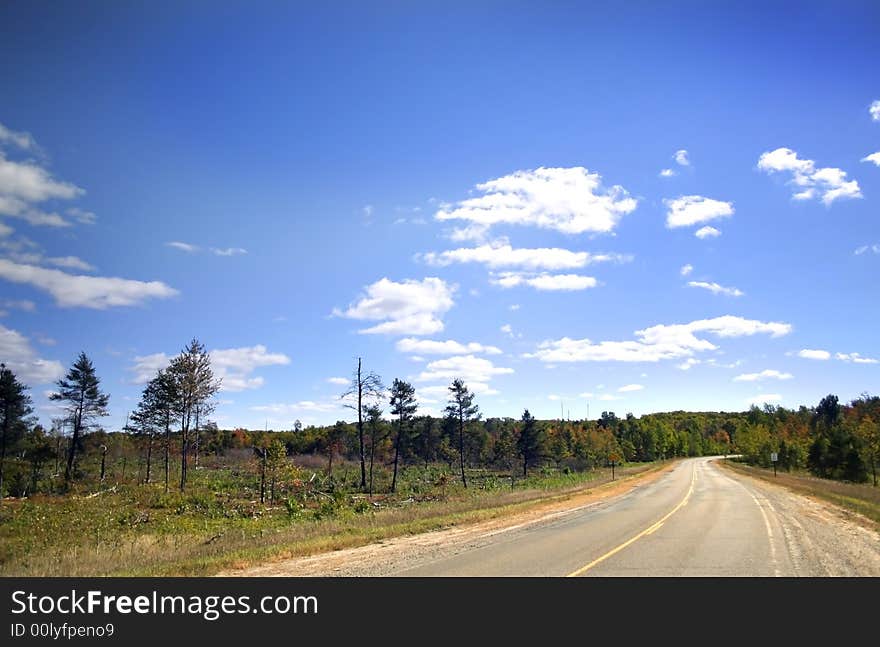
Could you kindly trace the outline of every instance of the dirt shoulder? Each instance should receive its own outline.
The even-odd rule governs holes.
[[[677,463],[673,462],[656,469],[640,473],[597,486],[588,487],[563,498],[555,496],[550,501],[537,501],[523,510],[488,520],[420,534],[398,537],[354,548],[309,556],[286,559],[241,569],[221,572],[218,576],[268,577],[279,576],[378,576],[391,574],[396,570],[482,543],[501,533],[541,523],[606,502],[652,483],[671,470]]]

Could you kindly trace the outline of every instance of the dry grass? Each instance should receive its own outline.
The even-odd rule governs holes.
[[[0,563],[0,575],[9,576],[191,576],[212,574],[224,569],[239,568],[271,559],[281,559],[358,546],[392,537],[419,533],[466,523],[478,522],[521,511],[548,501],[562,500],[610,482],[610,470],[597,470],[573,485],[573,479],[545,479],[526,489],[459,492],[443,501],[397,501],[394,505],[362,514],[347,510],[326,518],[290,519],[280,506],[266,511],[265,518],[251,523],[235,522],[191,523],[174,532],[152,532],[147,523],[135,533],[90,532],[90,528],[82,528],[81,533],[26,552],[14,551]],[[92,523],[103,507],[96,499],[65,502],[69,513],[82,515],[83,524]],[[618,479],[656,471],[666,464],[657,463],[617,469]],[[89,505],[89,513],[82,512]]]
[[[801,494],[820,498],[862,515],[874,522],[875,526],[880,528],[880,487],[875,487],[869,484],[858,484],[819,478],[806,473],[793,473],[778,471],[775,477],[772,470],[747,465],[731,461],[724,461],[723,464],[729,468],[785,487]]]

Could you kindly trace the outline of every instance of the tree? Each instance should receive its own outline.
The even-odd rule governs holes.
[[[221,383],[214,378],[209,355],[204,346],[197,339],[193,339],[178,356],[173,359],[168,369],[168,373],[175,386],[176,402],[176,410],[180,420],[181,442],[181,463],[180,490],[184,492],[187,482],[187,461],[189,432],[197,411],[208,402],[219,389]]]
[[[3,468],[8,447],[22,436],[25,428],[24,423],[24,418],[32,413],[31,400],[27,392],[27,387],[19,382],[13,372],[0,362],[0,430],[2,430],[2,440],[0,440],[0,502],[3,497]]]
[[[367,487],[364,423],[364,414],[369,400],[377,400],[384,395],[384,386],[379,376],[372,372],[364,374],[362,370],[362,360],[359,356],[356,370],[353,375],[350,388],[339,397],[344,400],[350,400],[343,405],[357,411],[358,416],[357,427],[359,446],[359,453],[361,473],[361,489],[365,491]]]
[[[473,419],[479,419],[480,415],[478,406],[473,403],[474,394],[469,391],[461,379],[454,379],[448,390],[450,394],[448,404],[445,410],[448,417],[456,421],[458,433],[458,445],[460,472],[463,485],[467,488],[467,482],[464,467],[464,428],[466,423]]]
[[[543,454],[544,436],[543,431],[538,426],[536,420],[526,408],[521,419],[521,427],[516,445],[518,454],[523,462],[523,476],[526,477],[528,466],[539,458]]]
[[[396,483],[398,471],[398,464],[402,439],[405,432],[405,426],[416,412],[418,406],[415,397],[415,389],[411,384],[395,378],[392,386],[390,402],[392,414],[398,416],[398,428],[394,446],[395,446],[393,474],[391,489],[392,494],[396,491]]]
[[[384,438],[382,431],[382,410],[376,403],[367,407],[365,411],[370,435],[369,468],[368,491],[370,496],[372,496],[373,490],[373,469],[376,445]]]
[[[74,476],[74,460],[82,432],[92,426],[95,419],[108,415],[107,407],[109,402],[109,396],[100,390],[100,381],[91,360],[81,351],[78,357],[64,378],[59,379],[56,383],[58,390],[50,395],[52,401],[66,402],[65,408],[73,428],[65,473],[65,483],[68,484]]]

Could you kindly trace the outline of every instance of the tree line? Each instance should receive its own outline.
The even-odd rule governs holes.
[[[327,475],[332,481],[334,460],[357,464],[357,490],[374,495],[376,467],[390,471],[389,493],[397,492],[399,471],[404,466],[443,464],[467,488],[469,475],[488,470],[527,477],[530,469],[548,466],[559,470],[580,471],[622,462],[644,462],[678,457],[738,453],[751,463],[768,466],[774,452],[782,469],[807,469],[822,477],[855,481],[876,480],[876,465],[880,456],[880,398],[864,396],[844,406],[831,394],[813,408],[802,407],[795,411],[769,405],[744,412],[668,412],[618,418],[614,412],[603,412],[598,420],[538,420],[525,408],[520,418],[483,418],[474,395],[460,378],[451,381],[443,417],[419,415],[416,387],[397,377],[389,388],[358,359],[349,387],[340,396],[342,404],[355,412],[354,422],[341,420],[332,425],[303,427],[297,420],[292,430],[266,432],[242,429],[224,430],[209,420],[221,382],[214,377],[208,352],[195,338],[145,385],[138,405],[121,431],[109,434],[98,426],[110,403],[89,357],[81,352],[50,397],[62,405],[64,414],[48,432],[35,421],[28,390],[5,365],[0,365],[0,495],[66,490],[83,474],[79,460],[85,451],[100,456],[100,481],[104,480],[108,446],[125,447],[122,471],[125,475],[127,457],[136,456],[140,484],[154,483],[156,455],[160,456],[164,489],[169,491],[174,466],[179,490],[186,490],[189,466],[208,454],[218,458],[233,450],[249,450],[259,463],[261,501],[274,498],[281,467],[293,456],[324,456]],[[13,485],[4,478],[8,462],[16,466]]]

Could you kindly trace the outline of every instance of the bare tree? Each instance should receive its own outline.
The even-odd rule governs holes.
[[[364,374],[362,368],[362,360],[359,356],[357,363],[357,367],[353,375],[350,387],[340,397],[344,402],[344,406],[356,411],[358,416],[357,425],[361,474],[361,481],[360,488],[366,492],[367,486],[364,423],[364,413],[369,402],[380,399],[384,393],[384,386],[379,376],[373,372]]]

